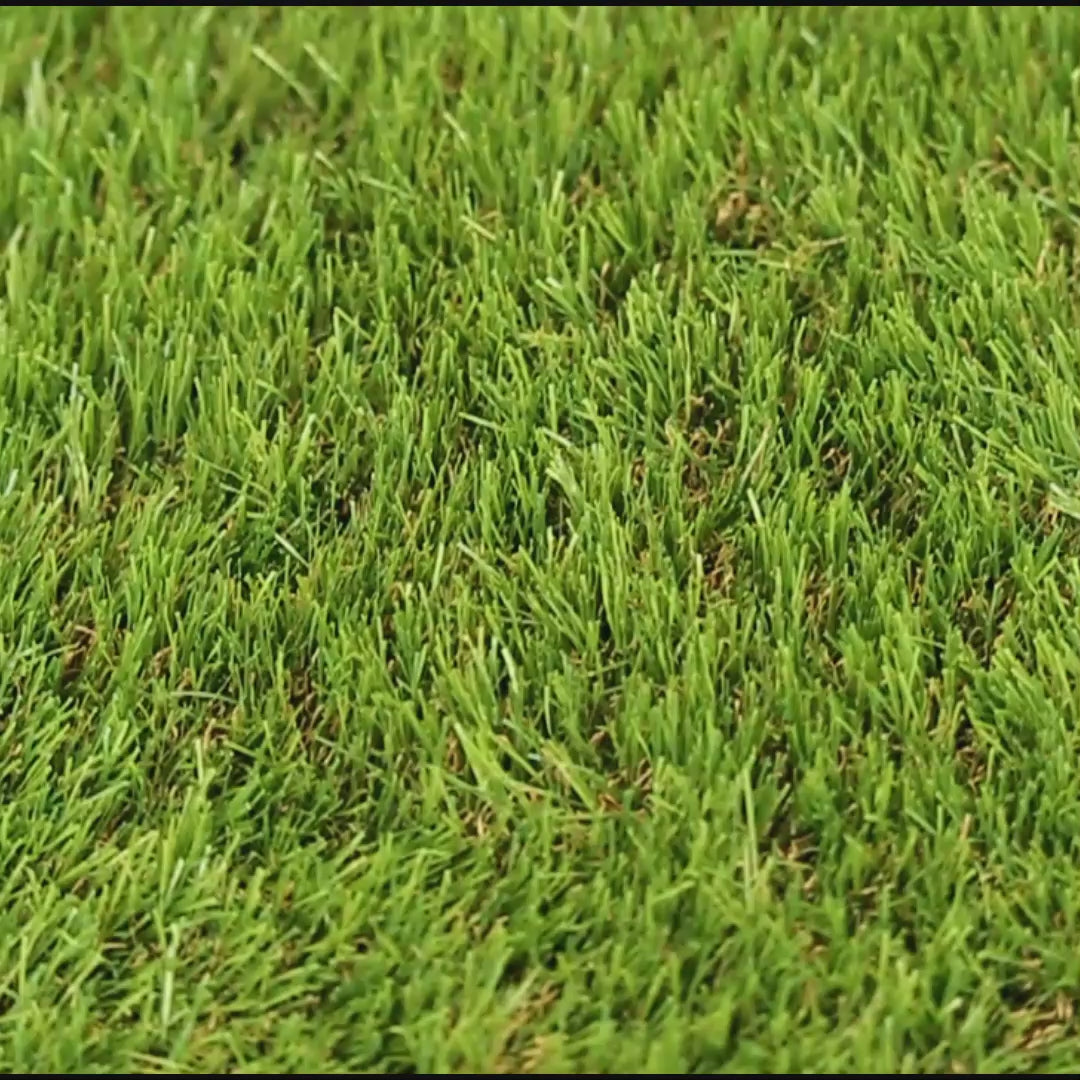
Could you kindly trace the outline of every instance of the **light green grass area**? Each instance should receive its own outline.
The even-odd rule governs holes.
[[[1080,12],[1066,9],[43,9],[0,12],[0,1070],[33,1071],[827,1071],[1068,1070],[1080,1056],[1080,417]]]

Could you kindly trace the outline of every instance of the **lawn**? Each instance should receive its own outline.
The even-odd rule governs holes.
[[[42,8],[0,12],[0,1071],[1066,1071],[1080,1063],[1080,502],[1080,11],[1061,9]]]

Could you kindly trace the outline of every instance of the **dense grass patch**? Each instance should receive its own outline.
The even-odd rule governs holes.
[[[38,9],[0,14],[0,1064],[18,1071],[1055,1070],[1080,1059],[1080,782],[1080,195],[1080,14],[1064,9]]]

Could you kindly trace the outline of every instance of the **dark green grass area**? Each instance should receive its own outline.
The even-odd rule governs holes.
[[[0,1068],[18,1071],[828,1071],[1065,1070],[1080,1054],[1080,244],[1080,12],[1061,9],[6,9],[0,24]]]

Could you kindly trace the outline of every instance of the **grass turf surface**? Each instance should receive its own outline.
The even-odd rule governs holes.
[[[0,1067],[18,1070],[1056,1070],[1080,1060],[1079,738],[1080,374],[1077,117],[1080,16],[1071,10],[126,10],[41,8],[0,15],[0,494]]]

